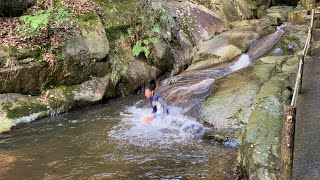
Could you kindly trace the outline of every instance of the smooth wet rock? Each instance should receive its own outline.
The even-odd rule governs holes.
[[[275,65],[256,65],[253,67],[249,67],[228,76],[220,80],[216,84],[215,94],[207,98],[201,106],[202,106],[201,116],[208,122],[217,128],[229,128],[231,129],[244,127],[248,121],[251,112],[255,105],[254,100],[260,89],[261,84],[268,79],[274,69]]]
[[[253,59],[255,59],[266,53],[271,50],[274,46],[274,45],[278,43],[278,42],[285,32],[283,29],[286,26],[284,25],[283,25],[284,27],[278,27],[278,30],[274,33],[268,35],[257,41],[253,44],[252,45],[248,52],[248,55]]]
[[[225,22],[215,16],[213,12],[203,6],[200,6],[187,1],[176,2],[172,1],[167,5],[169,9],[172,16],[176,18],[181,29],[186,35],[187,33],[188,38],[192,43],[197,44],[203,41],[205,41],[213,37],[217,34],[227,30],[228,28]]]

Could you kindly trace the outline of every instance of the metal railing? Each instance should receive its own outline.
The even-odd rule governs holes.
[[[308,34],[300,60],[294,90],[292,100],[289,106],[284,107],[283,129],[282,134],[281,154],[280,177],[281,180],[291,180],[292,178],[293,153],[294,147],[294,136],[296,116],[296,106],[299,94],[301,93],[303,76],[304,66],[305,60],[307,55],[311,48],[311,44],[312,34],[314,23],[314,10],[312,10],[311,15],[311,22],[308,28]]]

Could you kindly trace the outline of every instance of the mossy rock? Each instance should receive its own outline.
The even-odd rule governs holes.
[[[294,24],[305,24],[310,20],[306,20],[306,17],[308,13],[308,10],[306,10],[301,6],[300,5],[298,6],[294,9],[288,12],[288,22],[292,22]]]
[[[248,121],[249,114],[254,106],[254,100],[258,93],[260,89],[261,84],[268,80],[272,74],[275,66],[270,64],[261,64],[257,63],[253,66],[245,68],[226,77],[220,80],[215,83],[215,93],[204,101],[201,106],[201,115],[204,120],[212,124],[218,128],[243,128]]]
[[[11,119],[17,119],[32,115],[33,114],[44,113],[44,114],[48,112],[48,109],[46,105],[34,97],[24,96],[21,97],[16,99],[12,101],[7,102],[0,105],[1,113],[3,116],[4,117]]]
[[[131,25],[132,21],[131,22],[132,18],[130,17],[136,17],[140,16],[138,9],[139,2],[132,0],[125,0],[121,2],[112,2],[101,0],[96,0],[97,3],[103,8],[104,12],[104,25],[107,30],[110,28],[120,27],[127,26]]]
[[[109,42],[103,25],[98,15],[94,13],[89,13],[85,14],[82,14],[77,16],[78,24],[81,32],[81,36],[84,41],[85,45],[88,49],[88,58],[94,60],[101,60],[105,58],[109,52]]]
[[[48,98],[47,102],[50,109],[54,111],[59,110],[57,111],[64,112],[70,110],[75,104],[74,95],[73,91],[75,87],[60,86],[60,87],[46,91],[45,98]]]

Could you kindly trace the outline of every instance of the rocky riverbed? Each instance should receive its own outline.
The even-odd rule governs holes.
[[[189,113],[200,121],[213,127],[213,132],[225,139],[232,139],[238,142],[239,146],[238,160],[252,179],[277,179],[279,171],[280,138],[281,132],[283,107],[289,100],[292,93],[292,81],[306,36],[307,27],[305,19],[308,15],[308,8],[315,6],[315,2],[303,1],[299,4],[290,1],[292,6],[273,6],[271,1],[260,2],[239,0],[233,1],[171,1],[165,2],[159,1],[148,4],[131,1],[121,2],[115,1],[107,2],[96,0],[95,3],[104,13],[93,12],[76,14],[71,18],[77,25],[78,30],[65,38],[53,53],[56,58],[54,64],[43,63],[44,48],[40,46],[25,48],[0,45],[0,132],[6,132],[18,124],[30,122],[47,116],[51,116],[98,103],[116,97],[138,92],[145,85],[155,78],[160,86],[156,89],[171,105],[189,109]],[[135,57],[132,52],[133,44],[141,30],[136,30],[140,27],[155,28],[157,42],[150,43],[150,55],[141,54]],[[146,19],[145,14],[152,17],[152,26],[146,26],[141,19]],[[280,27],[285,21],[289,21],[286,26]],[[136,35],[129,34],[128,30],[136,33]]]

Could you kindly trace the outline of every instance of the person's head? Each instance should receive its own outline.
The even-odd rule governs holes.
[[[148,98],[152,97],[154,93],[154,89],[155,89],[153,85],[147,85],[145,88],[145,96]]]

